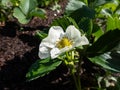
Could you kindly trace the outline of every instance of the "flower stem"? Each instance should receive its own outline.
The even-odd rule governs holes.
[[[75,84],[77,90],[81,90],[81,85],[79,72],[78,72],[80,68],[80,65],[78,71],[75,67],[75,63],[72,69],[71,67],[72,71],[71,69],[72,73],[71,71]],[[74,60],[75,59],[74,56],[75,55],[73,50],[71,53],[71,59]],[[77,70],[78,73],[76,73]]]
[[[75,63],[75,56],[74,51],[70,51],[72,52],[66,52],[67,62],[65,59],[64,63],[65,61],[67,65],[70,70],[70,74],[71,74],[75,83],[76,89],[77,90],[81,90],[81,85],[79,72],[80,68],[80,66],[77,67],[79,68],[76,68]],[[69,53],[70,53],[70,54],[69,55]],[[80,63],[80,62],[79,61],[79,63]]]
[[[72,74],[75,84],[77,90],[82,90],[81,87],[80,76],[78,74],[76,77],[75,73]]]

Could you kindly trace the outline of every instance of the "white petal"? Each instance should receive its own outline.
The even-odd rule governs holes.
[[[63,48],[59,51],[62,53],[63,53],[72,49],[72,46],[67,46]]]
[[[83,37],[79,37],[81,38],[79,39],[73,43],[73,48],[76,47],[89,44],[89,43],[88,39],[84,36],[81,36]]]
[[[47,37],[41,41],[41,43],[39,47],[39,53],[38,54],[41,59],[42,59],[46,58],[50,56],[50,50],[55,47],[56,42],[60,37],[63,33],[64,35],[63,29],[59,26],[54,26],[50,28],[49,32]]]
[[[89,42],[87,38],[86,38],[84,34],[81,38],[80,46],[81,45],[85,45],[89,44]]]
[[[59,26],[54,26],[50,28],[49,32],[47,37],[41,41],[41,46],[45,46],[48,47],[53,48],[56,43],[56,41],[58,41],[61,35],[64,34],[63,29]]]
[[[48,57],[50,57],[50,49],[46,47],[39,47],[39,53],[38,54],[39,58],[44,59]]]
[[[47,42],[44,38],[44,40],[42,40],[41,44],[39,45],[43,47],[54,48],[55,46],[55,44],[50,42],[51,41]]]
[[[53,48],[50,53],[51,55],[52,60],[53,59],[59,56],[60,54],[60,50],[57,48]]]
[[[62,49],[54,48],[53,48],[50,53],[51,55],[52,60],[53,59],[57,57],[61,54],[72,49],[72,47],[68,47],[70,46],[63,48]]]
[[[79,30],[72,25],[70,25],[66,30],[66,34],[68,37],[68,38],[72,40],[74,45],[73,46],[77,47],[77,45],[78,47],[81,40],[81,34]]]
[[[73,37],[73,39],[77,37],[77,36],[81,36],[81,33],[75,26],[71,25],[67,27],[69,28],[66,29],[66,35],[72,39]]]
[[[63,29],[59,26],[52,26],[49,31],[48,36],[45,41],[50,42],[55,44],[55,42],[59,39],[61,35],[65,34],[64,33]]]
[[[81,45],[85,45],[89,44],[89,42],[87,38],[83,35],[84,36],[81,36],[81,32],[76,28],[74,27],[76,26],[70,25],[66,30],[66,34],[69,38],[70,39],[73,41],[73,48]]]

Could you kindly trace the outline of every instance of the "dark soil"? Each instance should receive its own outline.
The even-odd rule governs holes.
[[[15,59],[15,57],[19,57],[20,59],[24,58],[24,57],[26,53],[30,53],[32,57],[31,58],[30,56],[31,60],[38,59],[38,57],[36,53],[38,53],[38,47],[40,43],[40,40],[37,38],[35,36],[36,31],[40,30],[44,30],[42,29],[45,28],[49,27],[49,26],[54,19],[60,17],[64,12],[65,7],[67,3],[67,0],[64,0],[64,2],[61,0],[62,1],[58,4],[60,4],[62,9],[60,13],[55,12],[57,11],[52,11],[51,9],[47,8],[45,8],[47,16],[47,18],[46,19],[42,19],[35,17],[33,18],[29,24],[23,25],[22,25],[15,20],[11,21],[7,21],[5,25],[6,26],[0,27],[0,67],[5,65],[9,60],[9,62]],[[57,14],[57,16],[54,16],[54,14]]]

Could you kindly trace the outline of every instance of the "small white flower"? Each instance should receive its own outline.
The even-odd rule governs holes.
[[[80,31],[72,25],[68,26],[65,33],[62,28],[59,26],[52,26],[49,31],[48,36],[44,39],[42,41],[39,47],[39,57],[42,59],[46,59],[44,58],[51,57],[53,59],[57,57],[62,53],[72,49],[73,48],[80,46],[89,44],[89,41],[88,40],[84,35],[82,36]]]

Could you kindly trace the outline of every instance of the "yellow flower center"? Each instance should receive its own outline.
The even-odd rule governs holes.
[[[67,46],[71,46],[72,45],[72,41],[67,38],[68,37],[64,37],[59,41],[58,41],[56,45],[59,49],[63,48]]]

